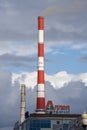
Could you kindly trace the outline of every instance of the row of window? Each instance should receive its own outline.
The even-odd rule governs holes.
[[[44,118],[46,119],[29,119],[24,122],[20,127],[21,127],[21,130],[40,130],[42,128],[46,129],[44,128],[48,129],[46,128],[51,128],[51,123],[55,126],[53,127],[59,127],[59,125],[61,130],[63,130],[61,129],[67,130],[70,123],[71,121],[72,123],[72,119],[67,119],[53,120],[53,123],[52,122],[52,120],[48,119]],[[16,130],[20,130],[20,128],[16,128],[18,129],[13,129]]]
[[[34,119],[36,120],[32,119],[30,120],[28,120],[21,125],[22,130],[40,130],[40,128],[51,128],[51,121],[49,120],[44,119],[46,120],[43,119]]]
[[[41,120],[36,119],[38,120],[31,120],[30,123],[30,129],[33,128],[51,128],[51,121],[49,120],[44,119],[46,120],[43,119]]]

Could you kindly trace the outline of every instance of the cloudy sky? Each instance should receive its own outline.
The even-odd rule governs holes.
[[[86,98],[87,100],[87,0],[46,0],[39,0],[35,1],[29,0],[0,0],[0,101],[1,105],[0,110],[0,117],[2,117],[0,120],[0,130],[12,130],[15,122],[20,119],[20,84],[22,81],[26,83],[27,89],[27,96],[26,103],[27,101],[26,109],[30,111],[30,112],[34,112],[36,105],[36,100],[37,78],[37,48],[38,40],[37,19],[39,15],[44,16],[45,20],[45,71],[46,101],[51,98],[55,104],[69,104],[71,107],[71,113],[82,113],[83,111],[87,111]]]

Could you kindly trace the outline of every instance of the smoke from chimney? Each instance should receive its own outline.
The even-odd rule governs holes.
[[[82,5],[80,4],[75,2],[75,3],[72,4],[72,6],[62,6],[56,5],[48,7],[42,11],[40,15],[46,17],[44,16],[49,16],[55,14],[60,14],[73,13],[75,12],[76,13],[80,12],[82,9]]]

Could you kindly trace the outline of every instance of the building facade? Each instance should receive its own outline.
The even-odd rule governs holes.
[[[83,129],[81,121],[81,115],[79,114],[31,114],[28,119],[25,120],[22,124],[16,123],[14,129],[15,130],[83,130]]]

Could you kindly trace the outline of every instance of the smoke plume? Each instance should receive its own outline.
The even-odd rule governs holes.
[[[44,16],[49,16],[55,14],[60,14],[71,13],[75,13],[73,12],[77,13],[80,12],[83,7],[82,8],[81,4],[77,3],[76,3],[71,6],[66,7],[68,6],[65,7],[65,6],[60,7],[62,6],[56,5],[48,7],[42,11],[43,12],[39,15]]]

